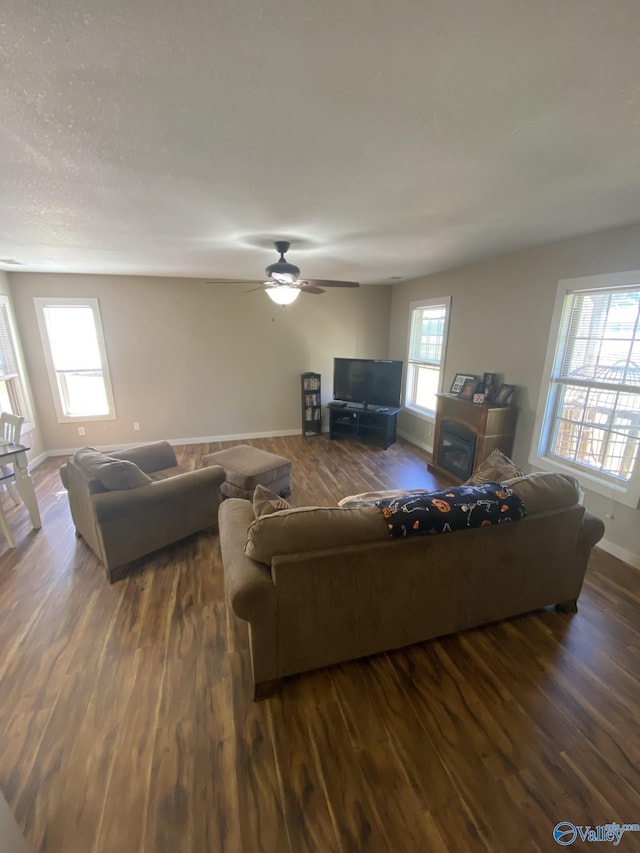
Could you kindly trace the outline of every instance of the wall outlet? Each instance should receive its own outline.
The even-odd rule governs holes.
[[[85,436],[86,432],[85,428],[83,427],[78,427],[78,434],[81,436]]]
[[[134,431],[139,431],[140,429],[140,424],[139,422],[135,422],[134,421],[133,426]]]

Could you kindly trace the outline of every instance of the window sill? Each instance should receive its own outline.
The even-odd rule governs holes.
[[[406,404],[402,410],[420,419],[431,423],[435,423],[435,414],[431,414],[425,410],[420,409]]]
[[[62,424],[67,423],[74,423],[74,424],[86,422],[90,422],[111,421],[116,420],[116,414],[87,415],[69,416],[58,414],[57,417],[57,422]]]

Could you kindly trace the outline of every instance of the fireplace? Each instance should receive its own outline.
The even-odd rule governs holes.
[[[444,420],[441,425],[439,441],[437,449],[436,463],[438,467],[449,472],[463,481],[469,478],[473,472],[476,440],[476,433],[459,424]]]
[[[440,393],[437,396],[437,407],[433,446],[433,465],[447,474],[448,480],[455,479],[459,484],[467,480],[485,458],[496,448],[508,456],[511,454],[517,414],[517,410],[510,406],[497,406],[490,403],[477,404],[452,394]]]

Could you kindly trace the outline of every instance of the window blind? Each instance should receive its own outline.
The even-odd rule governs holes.
[[[567,383],[595,385],[620,389],[624,387],[640,392],[640,286],[636,288],[569,293],[565,301],[554,368],[554,380]]]
[[[17,362],[14,349],[9,322],[8,312],[6,303],[0,301],[0,381],[11,379],[17,377],[18,373]]]
[[[447,304],[417,307],[413,310],[410,343],[408,357],[409,361],[422,365],[438,367],[441,362],[447,312]]]

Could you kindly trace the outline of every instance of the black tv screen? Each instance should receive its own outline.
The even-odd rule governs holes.
[[[383,360],[348,358],[334,358],[334,379],[333,388],[334,400],[395,408],[400,406],[402,383],[403,362],[396,360]]]

